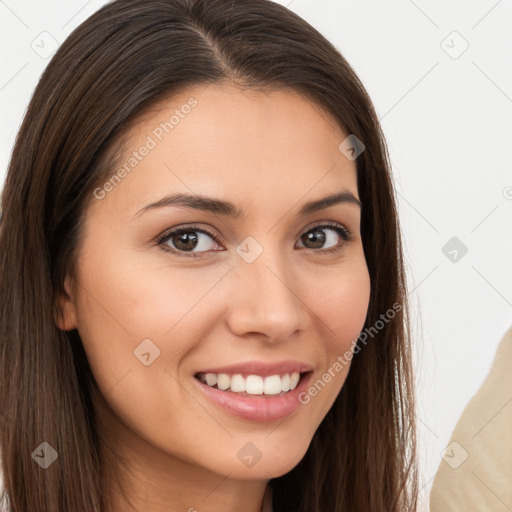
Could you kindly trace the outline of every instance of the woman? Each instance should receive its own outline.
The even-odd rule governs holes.
[[[11,511],[220,511],[416,511],[415,431],[406,293],[399,228],[385,142],[371,101],[349,64],[323,36],[292,12],[267,0],[118,0],[108,4],[79,26],[59,48],[38,84],[17,139],[2,196],[1,249],[2,463],[5,483],[4,506]]]

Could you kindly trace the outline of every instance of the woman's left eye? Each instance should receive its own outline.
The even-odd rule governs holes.
[[[190,226],[173,230],[162,237],[157,241],[157,245],[164,246],[164,250],[168,250],[181,256],[202,257],[211,251],[221,251],[225,249],[217,243],[216,237],[222,242],[222,238],[202,228],[194,226]],[[330,252],[341,250],[345,243],[352,239],[351,234],[346,228],[341,225],[333,223],[327,223],[311,228],[299,237],[299,241],[303,244],[298,247],[315,250],[319,249],[321,250],[316,252]]]
[[[301,236],[299,240],[303,243],[302,247],[309,249],[321,249],[321,252],[331,252],[339,250],[344,246],[344,243],[349,241],[352,239],[351,234],[346,228],[340,225],[331,223],[316,226],[310,229]],[[304,245],[305,243],[313,245],[313,247],[308,247]]]

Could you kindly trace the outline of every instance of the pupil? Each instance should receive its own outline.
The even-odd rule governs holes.
[[[320,248],[324,245],[326,238],[326,237],[325,233],[321,230],[310,231],[306,236],[306,237],[308,241],[313,243],[314,247],[312,248]]]
[[[184,232],[178,235],[177,236],[178,243],[174,243],[176,247],[185,250],[192,249],[196,246],[198,238],[194,233],[195,232],[188,231],[190,232]],[[194,242],[192,247],[189,245],[187,245],[187,242],[192,242],[190,241]]]

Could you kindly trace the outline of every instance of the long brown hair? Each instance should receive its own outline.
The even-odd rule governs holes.
[[[417,482],[414,409],[408,312],[400,230],[386,144],[375,110],[360,80],[338,50],[303,19],[278,4],[265,0],[119,0],[109,3],[80,25],[59,48],[37,85],[16,140],[2,196],[0,235],[0,412],[0,442],[5,489],[1,499],[10,512],[70,512],[104,510],[109,494],[100,481],[104,469],[99,455],[100,431],[96,420],[93,396],[95,383],[76,330],[62,332],[55,324],[56,304],[67,273],[72,274],[84,216],[95,187],[112,173],[113,150],[132,122],[159,101],[190,85],[230,82],[244,87],[265,88],[291,87],[333,115],[343,130],[363,141],[365,148],[357,159],[358,191],[362,202],[361,235],[371,281],[371,296],[364,332],[371,333],[371,340],[360,339],[344,386],[316,432],[304,458],[287,474],[271,480],[274,512],[383,512],[416,510]],[[58,452],[57,460],[42,472],[32,453],[45,441]],[[382,314],[394,307],[394,316],[383,323]]]

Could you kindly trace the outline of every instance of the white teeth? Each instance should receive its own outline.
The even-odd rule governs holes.
[[[294,372],[290,374],[268,376],[264,377],[257,375],[250,375],[245,378],[240,374],[233,375],[208,373],[200,375],[201,381],[212,387],[217,384],[218,389],[222,390],[226,390],[230,389],[231,392],[245,392],[252,395],[275,395],[295,389],[300,379],[300,372]]]
[[[239,374],[236,374],[231,377],[231,391],[236,392],[241,392],[245,391],[245,382],[243,377]]]
[[[217,382],[217,375],[212,373],[207,373],[205,376],[206,380],[206,383],[210,386],[212,386],[216,384]]]
[[[249,375],[245,381],[245,391],[249,394],[263,394],[264,390],[263,379],[261,376],[253,375]]]
[[[274,375],[272,376],[265,377],[263,384],[264,390],[263,388],[265,394],[270,395],[278,394],[282,391],[288,391],[284,387],[283,383],[285,378],[280,378],[279,375]],[[290,380],[287,374],[288,379],[286,380]]]
[[[226,390],[230,387],[231,381],[231,379],[229,375],[223,374],[218,374],[217,377],[217,384],[219,389],[222,390]]]
[[[290,389],[295,389],[298,383],[301,375],[295,372],[290,377],[290,384],[289,382]]]
[[[285,374],[281,380],[281,385],[282,391],[288,391],[290,388],[293,389],[296,387],[291,388],[290,383],[290,376],[289,374]]]

